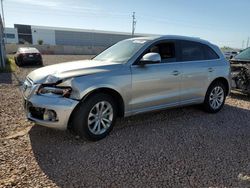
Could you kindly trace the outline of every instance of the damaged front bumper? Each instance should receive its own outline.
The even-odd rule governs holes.
[[[72,112],[79,102],[79,101],[68,98],[63,97],[56,95],[50,94],[52,95],[39,95],[35,93],[35,92],[39,86],[38,85],[34,85],[26,82],[22,88],[21,88],[24,100],[24,106],[26,113],[27,118],[31,121],[35,122],[36,124],[44,126],[61,130],[66,130],[68,126],[69,119]]]

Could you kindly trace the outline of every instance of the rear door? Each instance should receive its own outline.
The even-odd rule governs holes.
[[[188,41],[180,41],[180,45],[181,67],[180,66],[181,74],[181,84],[180,99],[181,103],[200,102],[204,99],[204,96],[207,90],[208,84],[213,76],[214,68],[214,61],[209,58],[209,53],[207,50],[208,47],[204,44],[196,42]]]

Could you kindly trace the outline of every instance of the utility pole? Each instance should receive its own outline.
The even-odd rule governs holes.
[[[1,6],[2,16],[1,14],[2,18],[2,23],[3,29],[2,33],[3,31],[3,36],[1,38],[1,42],[0,40],[1,46],[0,44],[1,48],[1,58],[0,56],[2,63],[0,61],[0,65],[4,68],[6,66],[5,62],[6,54],[5,55],[6,51],[5,44],[6,43],[5,34],[5,22],[4,13],[3,4],[3,0],[1,0]]]
[[[135,30],[136,24],[135,12],[133,12],[132,19],[133,17],[132,24],[132,37],[134,37]]]
[[[6,41],[5,36],[5,24],[4,11],[3,4],[3,0],[1,0],[1,8],[2,16],[3,30],[3,35],[4,45]]]
[[[1,0],[1,6],[2,16],[3,24],[3,28],[5,28],[5,24],[4,11],[3,4],[3,0]]]

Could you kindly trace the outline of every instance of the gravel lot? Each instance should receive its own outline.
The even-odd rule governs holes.
[[[187,107],[144,114],[124,119],[119,119],[114,129],[108,137],[98,142],[91,142],[80,140],[69,132],[62,132],[34,125],[26,120],[23,111],[21,95],[18,89],[18,80],[22,80],[34,67],[20,69],[14,74],[0,74],[0,178],[0,187],[104,187],[238,187],[250,187],[250,98],[236,93],[227,98],[225,107],[219,114],[208,114],[202,111],[197,107]],[[86,58],[90,56],[62,56],[48,55],[43,57],[45,65],[66,61]]]

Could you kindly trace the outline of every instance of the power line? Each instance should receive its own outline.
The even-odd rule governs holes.
[[[135,12],[133,12],[132,19],[133,17],[132,24],[132,37],[134,37],[134,35],[136,24]]]

